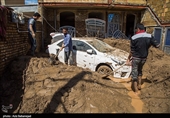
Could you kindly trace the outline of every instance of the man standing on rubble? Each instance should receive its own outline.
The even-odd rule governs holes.
[[[28,21],[28,37],[30,41],[31,45],[31,50],[30,48],[32,56],[35,56],[36,44],[36,39],[35,35],[36,31],[36,21],[42,16],[38,13],[34,13],[33,16],[34,17],[31,17]]]
[[[131,37],[130,48],[131,49],[130,53],[128,57],[127,64],[131,61],[132,61],[132,71],[131,75],[132,81],[132,87],[134,90],[135,94],[138,94],[138,90],[142,89],[141,88],[141,84],[142,74],[143,65],[145,64],[148,54],[148,51],[151,46],[155,46],[153,47],[158,48],[160,45],[152,35],[145,32],[145,28],[143,24],[139,23],[138,23],[136,27],[137,27],[137,31],[136,34]]]
[[[60,52],[64,47],[64,60],[66,65],[70,64],[70,60],[69,59],[73,58],[71,56],[70,58],[72,51],[72,40],[71,36],[68,32],[68,29],[67,28],[63,28],[63,30],[62,30],[64,35],[64,39],[61,49],[60,47]],[[69,63],[67,62],[69,61]]]

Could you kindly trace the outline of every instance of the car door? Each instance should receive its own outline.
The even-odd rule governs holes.
[[[61,51],[60,52],[58,48],[56,53],[58,53],[58,60],[63,63],[64,63],[64,49]],[[57,44],[60,48],[61,48],[61,47],[63,43],[63,41],[61,41],[61,42]]]
[[[91,69],[89,70],[94,70],[94,65],[95,55],[96,55],[94,50],[86,43],[82,41],[78,40],[73,40],[72,43],[73,41],[73,46],[77,47],[76,48],[76,63],[78,67],[87,68]],[[90,54],[88,53],[87,52],[88,49],[92,49],[93,51],[94,52]]]

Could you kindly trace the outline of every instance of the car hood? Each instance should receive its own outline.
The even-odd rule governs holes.
[[[121,62],[125,62],[127,59],[129,55],[129,53],[123,50],[119,49],[115,49],[113,50],[106,53],[105,52],[105,56],[109,57],[114,61],[118,63]]]

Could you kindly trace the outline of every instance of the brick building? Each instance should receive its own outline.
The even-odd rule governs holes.
[[[144,24],[148,32],[153,33],[153,34],[161,44],[161,48],[165,53],[170,53],[170,17],[170,0],[158,0],[156,3],[155,0],[38,0],[39,6],[39,11],[42,15],[47,22],[44,22],[43,29],[47,32],[44,32],[44,45],[46,45],[50,42],[50,38],[49,33],[53,31],[54,29],[58,30],[60,26],[69,25],[75,27],[77,32],[76,36],[86,36],[86,30],[85,19],[90,18],[97,18],[106,21],[106,37],[112,37],[112,32],[118,29],[127,36],[134,34],[135,28],[136,23],[141,22]]]

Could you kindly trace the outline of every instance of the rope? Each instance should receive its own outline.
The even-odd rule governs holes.
[[[52,24],[51,26],[50,24],[45,18],[43,15],[41,15],[42,17],[51,28],[57,32],[60,32],[57,30],[53,27],[52,28]]]

